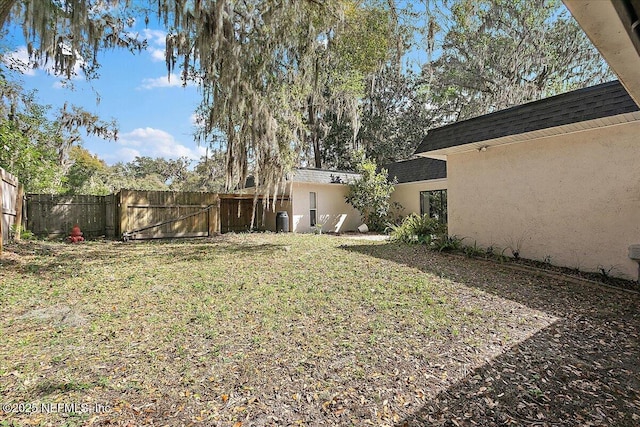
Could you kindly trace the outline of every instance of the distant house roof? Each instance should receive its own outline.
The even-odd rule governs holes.
[[[441,151],[448,148],[500,138],[504,138],[504,143],[512,142],[507,137],[568,125],[630,113],[639,112],[639,108],[618,80],[566,93],[477,117],[430,130],[417,149],[415,154]],[[538,131],[535,136],[551,136]],[[628,121],[622,117],[620,123]],[[612,122],[603,124],[616,124]]]
[[[352,172],[309,168],[298,168],[291,171],[286,180],[290,182],[312,183],[331,184],[347,184],[360,177],[359,173]],[[248,176],[244,188],[251,188],[255,187],[255,178],[252,176]]]
[[[416,159],[401,161],[389,164],[384,166],[388,171],[388,177],[390,181],[395,177],[398,183],[404,183],[437,179],[446,178],[446,162],[442,160],[438,160],[429,158],[418,158]]]
[[[312,183],[335,184],[347,184],[360,177],[358,173],[353,172],[329,170],[309,168],[298,168],[293,171],[290,180],[294,182]]]

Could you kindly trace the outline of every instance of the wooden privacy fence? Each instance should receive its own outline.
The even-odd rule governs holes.
[[[66,237],[74,225],[78,224],[86,237],[98,237],[134,239],[141,239],[212,236],[219,233],[246,231],[250,229],[253,206],[253,195],[221,194],[216,193],[122,190],[117,194],[105,196],[58,196],[29,194],[26,199],[29,210],[27,228],[38,236],[53,238]],[[275,213],[267,212],[265,216],[267,226],[262,226],[263,208],[260,200],[254,222],[254,228],[275,230]],[[278,202],[278,210],[286,209],[284,200]]]
[[[68,235],[73,225],[80,224],[85,237],[115,236],[114,226],[115,216],[115,199],[114,195],[102,196],[80,195],[65,196],[55,195],[28,194],[26,199],[28,208],[27,229],[38,236],[52,238],[64,237]]]
[[[251,223],[254,199],[253,195],[224,194],[220,194],[220,211],[221,233],[234,232],[245,232],[251,229],[276,231],[276,211],[287,211],[291,217],[291,208],[289,196],[282,196],[277,199],[274,212],[270,203],[265,210],[262,198],[259,198],[256,208],[253,224]]]
[[[0,198],[1,202],[0,209],[1,218],[0,223],[0,253],[2,250],[2,246],[8,242],[12,226],[16,225],[19,229],[22,223],[23,209],[23,201],[24,197],[23,186],[18,181],[16,177],[6,172],[4,169],[0,168]],[[14,238],[20,239],[20,233],[18,232]]]
[[[148,191],[121,190],[119,193],[105,196],[74,195],[66,196],[31,194],[27,195],[27,204],[30,208],[26,227],[37,236],[56,238],[67,236],[74,224],[79,224],[86,238],[97,237],[118,238],[124,236],[129,239],[143,239],[169,237],[185,237],[208,236],[218,232],[218,198],[216,193]]]
[[[243,232],[251,229],[251,221],[253,210],[253,196],[248,196],[243,198],[239,197],[228,197],[222,196],[220,204],[221,228],[221,233],[234,232]]]

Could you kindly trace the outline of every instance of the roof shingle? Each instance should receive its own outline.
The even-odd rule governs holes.
[[[403,183],[427,180],[446,178],[446,161],[422,157],[415,159],[392,163],[384,166],[388,171],[388,177],[391,181],[395,177],[398,183]]]
[[[508,136],[590,120],[638,111],[640,109],[618,80],[573,91],[466,120],[430,130],[415,152],[420,153]]]

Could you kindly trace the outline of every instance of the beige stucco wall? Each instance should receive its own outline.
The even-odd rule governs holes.
[[[394,190],[391,195],[390,201],[400,203],[404,209],[400,212],[402,216],[406,216],[412,213],[420,214],[420,192],[425,191],[442,190],[447,189],[447,179],[436,179],[434,180],[430,180],[407,183],[401,183],[396,185]]]
[[[597,272],[600,268],[611,269],[611,275],[633,279],[637,278],[638,265],[628,258],[628,245],[640,243],[640,122],[620,125],[498,147],[490,147],[484,152],[475,151],[452,155],[447,158],[449,230],[450,234],[466,238],[465,243],[504,248],[520,246],[520,255],[526,258],[542,260],[548,256],[553,264]]]
[[[276,220],[277,212],[286,211],[288,215],[289,219],[289,229],[292,230],[292,204],[290,200],[284,200],[278,199],[275,206],[275,210],[273,210],[273,204],[269,203],[267,207],[264,211],[264,223],[262,217],[258,218],[258,229],[272,231],[276,231]]]
[[[314,231],[310,226],[310,192],[316,192],[317,216],[317,222],[323,225],[322,232],[342,232],[355,230],[361,223],[360,213],[344,201],[348,191],[348,185],[337,184],[294,183],[292,193],[293,215],[291,219],[292,223],[291,231],[305,233]]]

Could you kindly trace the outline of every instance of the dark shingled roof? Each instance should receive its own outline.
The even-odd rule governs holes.
[[[420,158],[392,163],[384,166],[388,171],[388,177],[390,181],[395,177],[398,183],[404,183],[435,179],[446,178],[446,161],[422,157]]]
[[[640,109],[618,80],[570,92],[517,106],[430,130],[415,152],[420,153],[477,142],[585,121],[638,111]]]

